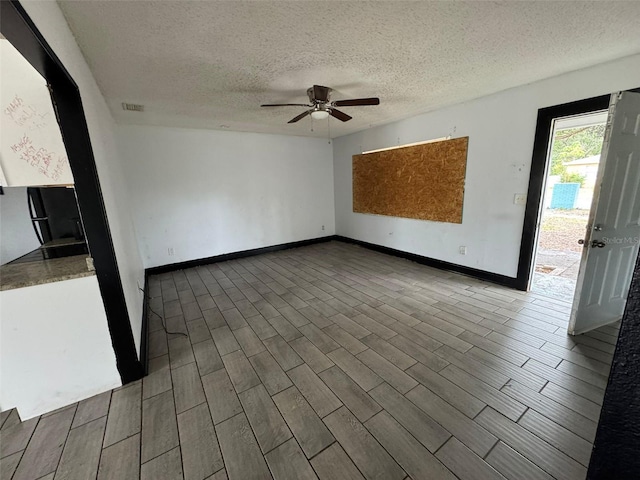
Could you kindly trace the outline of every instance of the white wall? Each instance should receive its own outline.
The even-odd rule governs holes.
[[[514,204],[514,194],[527,192],[537,113],[538,109],[621,90],[640,87],[640,54],[616,61],[563,75],[408,119],[339,138],[334,141],[334,175],[337,234],[453,263],[513,277],[516,275],[525,206]],[[352,155],[371,150],[448,136],[470,136],[462,224],[450,224],[352,213]],[[467,245],[467,256],[459,255],[459,248]]]
[[[41,1],[23,0],[21,3],[35,24],[73,78],[79,87],[86,117],[111,233],[137,349],[139,353],[143,298],[138,288],[144,281],[144,272],[138,248],[134,225],[131,219],[129,193],[125,184],[121,160],[118,154],[114,136],[114,123],[105,101],[85,60],[56,2],[51,0]]]
[[[330,235],[334,234],[333,173],[332,148],[326,139],[321,139],[262,134],[154,127],[118,126],[119,146],[126,163],[126,175],[131,191],[131,203],[146,268],[233,252]],[[168,248],[174,248],[174,256],[168,254]]]
[[[81,278],[0,292],[0,349],[2,357],[0,364],[0,410],[17,407],[22,421],[122,385],[116,367],[116,362],[107,327],[106,317],[100,294],[96,277],[91,276]]]
[[[4,195],[0,195],[0,266],[34,250],[40,246],[39,242],[34,231],[30,217],[27,201],[27,187],[4,187]]]
[[[35,68],[5,39],[0,39],[0,57],[2,65],[0,69],[0,110],[3,114],[0,118],[0,163],[8,186],[66,185],[74,183],[58,122],[55,115],[49,91],[45,80]]]

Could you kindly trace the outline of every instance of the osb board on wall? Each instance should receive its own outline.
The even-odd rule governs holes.
[[[468,141],[468,137],[454,139],[363,154],[353,156],[353,211],[357,213],[366,213],[452,223],[462,223],[462,216]]]

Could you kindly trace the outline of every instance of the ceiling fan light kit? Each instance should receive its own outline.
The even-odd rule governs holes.
[[[311,112],[311,117],[315,120],[321,120],[325,119],[329,117],[329,111],[325,110],[318,109]]]
[[[295,123],[309,115],[315,120],[321,120],[332,116],[344,122],[351,120],[352,117],[334,107],[365,106],[380,105],[380,100],[376,97],[330,101],[332,89],[324,86],[315,85],[307,90],[307,94],[309,98],[310,104],[264,104],[260,106],[265,107],[296,106],[303,106],[311,109],[306,111],[290,120],[288,123]]]

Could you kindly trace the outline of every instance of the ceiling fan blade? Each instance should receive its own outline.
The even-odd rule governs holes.
[[[344,122],[348,121],[352,119],[352,117],[338,110],[331,108],[333,109],[328,109],[330,115]]]
[[[317,85],[313,85],[313,92],[314,98],[316,101],[323,102],[327,102],[329,97],[330,89],[327,87]]]
[[[311,113],[314,110],[309,110],[295,117],[288,122],[289,123],[293,123],[297,122]]]
[[[375,97],[369,98],[352,99],[333,101],[333,105],[341,107],[346,106],[360,106],[377,105],[381,104],[379,98]]]
[[[262,104],[261,107],[270,107],[289,106],[297,106],[310,107],[313,105],[305,104]]]

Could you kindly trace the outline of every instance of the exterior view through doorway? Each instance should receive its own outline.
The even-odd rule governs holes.
[[[518,279],[526,289],[570,306],[568,333],[575,335],[616,322],[622,318],[630,286],[632,267],[637,257],[640,241],[640,92],[628,91],[540,110],[525,219]]]
[[[556,119],[553,125],[545,181],[542,196],[540,221],[530,291],[571,303],[574,296],[583,246],[578,242],[584,238],[593,197],[607,117],[607,111],[602,111]]]

